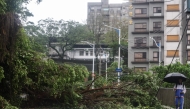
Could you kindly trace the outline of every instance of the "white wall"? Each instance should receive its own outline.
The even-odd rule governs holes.
[[[176,50],[179,43],[180,42],[167,42],[167,35],[179,35],[179,41],[181,38],[182,31],[180,27],[181,25],[181,21],[182,17],[181,19],[182,14],[179,15],[180,12],[181,14],[181,10],[177,12],[167,12],[167,5],[170,4],[179,4],[179,9],[181,9],[181,0],[167,0],[171,2],[165,2],[164,10],[165,8],[164,17],[164,26],[165,24],[164,31],[165,29],[164,34],[164,64],[167,65],[171,63],[173,57],[167,57],[167,50]],[[174,20],[172,19],[176,20],[174,19],[179,19],[179,27],[169,27],[165,26],[167,25],[167,20]],[[182,54],[181,46],[179,46],[179,57],[175,57],[172,63],[176,62],[176,60],[179,60],[180,62],[182,61],[181,57],[182,57],[181,53]],[[179,17],[176,17],[177,16]]]
[[[66,55],[69,57],[66,59],[84,59],[82,60],[89,59],[93,59],[93,55],[90,55],[90,51],[94,51],[93,50],[92,48],[73,48],[75,49],[65,52],[65,56]],[[98,58],[101,58],[103,60],[107,58],[109,58],[109,54],[106,55],[106,51],[107,50],[110,48],[105,48],[107,49],[103,51],[103,52],[101,56],[99,55],[98,54]],[[56,55],[57,54],[56,51],[51,48],[49,50],[49,55]],[[84,51],[84,55],[82,56],[80,56],[80,51]],[[60,50],[58,46],[55,48],[58,50]],[[86,51],[88,51],[88,55],[86,55]],[[62,52],[60,51],[59,51],[60,53]],[[95,59],[95,56],[94,57]]]

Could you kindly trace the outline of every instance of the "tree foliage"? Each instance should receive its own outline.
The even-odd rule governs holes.
[[[91,35],[86,26],[74,21],[67,21],[61,20],[57,21],[49,18],[47,19],[38,21],[38,25],[29,25],[25,27],[26,31],[27,31],[28,35],[38,37],[38,39],[46,39],[46,45],[54,50],[58,55],[60,59],[62,59],[66,57],[69,58],[65,53],[66,51],[71,50],[75,44],[89,39]],[[45,43],[44,41],[43,43]]]
[[[59,64],[53,63],[55,62],[50,59],[46,59],[46,57],[39,53],[32,50],[31,40],[27,37],[23,29],[19,31],[19,37],[18,37],[15,50],[16,52],[14,57],[12,57],[12,61],[8,63],[5,63],[1,65],[1,72],[3,72],[2,67],[6,73],[2,74],[5,75],[0,84],[1,87],[0,91],[0,95],[4,97],[6,100],[10,100],[10,103],[14,105],[18,106],[23,103],[21,98],[17,97],[22,93],[26,93],[30,96],[28,97],[30,98],[28,102],[31,107],[33,106],[40,105],[49,105],[39,101],[45,99],[53,101],[56,101],[57,99],[62,100],[62,106],[67,106],[71,105],[75,106],[76,105],[78,100],[80,100],[80,93],[76,91],[84,87],[83,85],[84,79],[88,76],[88,72],[86,68],[86,67],[78,65]],[[42,103],[40,104],[35,104],[37,103]]]
[[[31,0],[0,0],[0,53],[1,57],[0,64],[0,108],[5,109],[18,109],[13,106],[24,107],[48,106],[56,104],[60,105],[63,108],[78,108],[82,107],[87,108],[118,108],[145,108],[159,108],[159,102],[151,95],[154,95],[157,89],[157,81],[155,80],[155,76],[148,73],[142,74],[131,73],[125,77],[122,77],[120,86],[114,83],[114,78],[105,83],[105,81],[103,77],[96,78],[96,89],[91,90],[88,86],[85,88],[84,79],[89,75],[87,70],[84,66],[72,64],[58,64],[45,56],[34,49],[34,40],[30,40],[26,34],[20,22],[19,16],[28,16],[26,8],[23,7],[23,3],[27,3]],[[40,34],[49,38],[49,45],[50,47],[53,41],[52,37],[56,37],[56,40],[60,41],[61,49],[66,50],[72,48],[72,44],[76,43],[82,39],[79,35],[86,36],[86,27],[76,22],[70,21],[67,22],[62,20],[58,21],[49,20],[40,21],[38,26],[41,28],[34,30]],[[19,97],[22,93],[27,94],[26,99]]]
[[[122,58],[126,59],[128,58],[127,51],[129,51],[124,48],[127,48],[128,42],[127,44],[128,32],[128,21],[127,19],[119,20],[116,18],[114,16],[111,22],[112,25],[110,26],[120,29],[121,34],[120,43],[121,43],[119,46],[119,35],[118,30],[108,28],[106,34],[103,35],[104,39],[103,42],[108,44],[110,48],[112,48],[110,52],[111,56],[113,57],[117,56],[118,52],[118,48],[120,45],[121,49],[121,57],[124,57]],[[127,63],[126,61],[128,60],[125,60],[125,61],[126,65]]]
[[[113,81],[108,83],[107,85],[103,85],[103,83],[101,87],[99,84],[99,87],[93,90],[87,90],[82,92],[83,96],[83,99],[82,99],[86,107],[86,108],[97,109],[101,109],[102,107],[106,108],[111,109],[115,107],[123,109],[128,108],[134,109],[135,108],[140,109],[144,108],[151,109],[162,109],[160,104],[156,97],[154,96],[156,93],[158,89],[158,83],[156,79],[157,78],[156,75],[149,73],[151,72],[140,73],[136,73],[134,72],[127,75],[123,76],[119,85]],[[95,79],[98,80],[99,78]]]
[[[26,23],[26,27],[25,25],[24,28],[26,32],[27,35],[29,36],[30,40],[34,40],[32,42],[32,49],[39,52],[44,53],[48,55],[48,47],[47,49],[48,41],[48,37],[45,36],[41,34],[39,30],[40,30],[40,27],[36,25],[32,22],[30,22],[30,21]]]
[[[182,64],[179,62],[177,62],[169,65],[161,66],[157,66],[153,68],[152,67],[152,71],[156,73],[158,76],[158,81],[160,81],[160,86],[167,87],[173,87],[173,84],[168,83],[164,82],[163,83],[163,79],[168,73],[177,72],[184,74],[188,78],[190,78],[190,68],[189,70],[190,65],[188,64]],[[186,87],[189,87],[190,86],[189,82],[190,84],[190,80],[188,79],[187,80],[185,83]]]

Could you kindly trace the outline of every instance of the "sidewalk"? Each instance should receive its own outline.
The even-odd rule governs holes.
[[[168,106],[166,106],[162,105],[163,109],[176,109]]]

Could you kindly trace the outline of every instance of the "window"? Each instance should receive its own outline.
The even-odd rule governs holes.
[[[135,60],[134,58],[134,60],[138,62],[142,62],[146,61],[146,52],[135,52],[134,55]]]
[[[179,20],[167,20],[167,25],[168,27],[172,27],[179,26]]]
[[[82,56],[84,56],[84,51],[79,51],[79,55]]]
[[[145,37],[135,37],[135,41],[134,45],[135,47],[139,47],[146,46],[147,40],[147,38]]]
[[[160,31],[161,29],[161,22],[153,22],[153,31]]]
[[[143,32],[147,31],[147,24],[145,23],[135,23],[134,28],[135,26],[135,32]]]
[[[109,8],[105,8],[102,10],[102,14],[105,15],[109,15]]]
[[[86,55],[87,57],[89,53],[87,52],[89,51],[86,51]]]
[[[179,57],[179,51],[177,50],[178,51],[174,50],[167,50],[167,57],[173,57],[174,55],[175,54],[175,57]],[[176,52],[176,55],[175,53]]]
[[[154,52],[153,53],[153,61],[158,61],[159,54],[160,53],[156,51]]]
[[[90,56],[93,56],[93,51],[90,51]]]
[[[143,16],[147,16],[147,8],[136,8],[135,11],[135,16],[141,16],[139,17]]]
[[[153,13],[161,13],[161,7],[154,7],[153,9]]]
[[[141,72],[146,71],[146,67],[136,67],[134,68],[135,72]]]
[[[97,13],[100,13],[101,11],[101,9],[97,9]]]
[[[167,5],[167,11],[179,11],[179,4],[169,4],[171,5]]]
[[[99,54],[99,56],[103,56],[103,51],[100,51]]]
[[[190,61],[190,50],[188,50],[187,53],[187,61]]]
[[[109,8],[103,8],[104,11],[109,11]]]
[[[190,20],[188,23],[188,30],[190,30]]]
[[[117,15],[121,15],[121,10],[117,10]]]
[[[161,36],[157,36],[153,37],[157,44],[158,45],[159,45],[159,41],[161,41]],[[153,40],[153,46],[156,46],[155,42]]]
[[[188,35],[188,39],[187,42],[188,40],[187,44],[190,45],[190,35]]]
[[[62,52],[62,48],[60,46],[58,50],[60,52]]]
[[[172,42],[179,41],[179,35],[167,35],[167,41]]]

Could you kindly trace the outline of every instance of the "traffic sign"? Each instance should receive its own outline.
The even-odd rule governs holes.
[[[120,68],[116,68],[115,71],[118,72],[122,72],[122,69]]]

